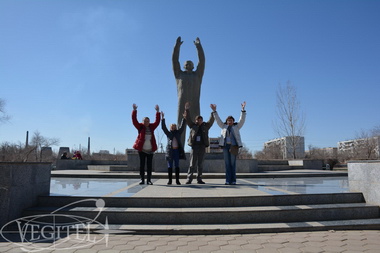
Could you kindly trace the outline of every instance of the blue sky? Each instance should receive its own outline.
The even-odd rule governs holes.
[[[380,92],[380,1],[353,0],[304,0],[300,1],[246,0],[233,1],[199,0],[190,1],[176,0],[126,0],[100,1],[94,0],[16,1],[0,0],[0,98],[6,101],[6,110],[12,118],[9,122],[0,125],[0,142],[25,142],[26,130],[31,134],[36,131],[47,137],[60,139],[60,145],[76,149],[80,146],[87,147],[87,138],[91,137],[91,151],[107,150],[123,152],[125,148],[131,148],[138,133],[131,123],[132,103],[138,104],[138,117],[154,117],[156,103],[165,114],[167,123],[175,122],[177,101],[176,86],[171,64],[171,54],[177,37],[181,35],[183,42],[180,57],[181,64],[186,60],[197,62],[197,55],[193,40],[200,37],[206,56],[206,65],[201,94],[201,113],[207,119],[210,112],[210,103],[215,103],[222,118],[232,115],[238,118],[242,102],[246,101],[247,119],[241,133],[245,146],[254,152],[262,149],[264,142],[278,137],[272,125],[276,118],[276,90],[279,84],[285,85],[288,80],[296,87],[302,110],[306,117],[305,143],[318,147],[336,147],[337,142],[354,138],[357,132],[370,129],[379,124]],[[220,130],[215,124],[209,134],[213,137],[219,136]],[[164,133],[159,129],[157,138],[161,139]]]

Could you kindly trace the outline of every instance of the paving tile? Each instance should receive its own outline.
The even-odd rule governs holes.
[[[180,246],[176,249],[180,252],[187,252],[195,250],[199,250],[197,249],[199,248],[191,245],[188,245],[184,246]]]
[[[277,250],[281,253],[301,253],[302,251],[300,249],[296,248],[281,248]]]
[[[322,243],[320,242],[312,242],[308,241],[310,242],[306,242],[302,244],[306,247],[313,247],[328,246],[332,247],[334,246],[324,244],[322,241]]]
[[[380,253],[380,243],[376,243],[378,244],[368,244],[363,246],[363,249],[366,250],[378,250]]]
[[[289,243],[305,243],[309,241],[305,238],[301,236],[297,235],[296,235],[293,237],[289,238]]]
[[[346,250],[342,247],[326,246],[322,245],[321,248],[325,250],[327,252],[343,252]]]
[[[228,241],[229,244],[232,245],[239,245],[241,246],[249,243],[248,241],[240,238],[237,239]]]
[[[304,247],[299,249],[303,252],[314,253],[325,252],[322,248],[318,247]]]
[[[220,251],[222,248],[218,246],[214,245],[206,245],[204,246],[200,246],[199,249],[200,251],[207,252]]]
[[[366,250],[363,252],[368,253],[379,253],[379,249],[373,249],[369,250]]]
[[[146,251],[152,250],[156,250],[156,246],[154,245],[139,245],[141,246],[137,246],[133,249],[136,250],[137,250],[141,252]]]
[[[266,248],[268,249],[260,249],[256,250],[256,253],[276,253],[280,251],[276,251],[278,250],[271,248],[273,249]]]
[[[257,243],[259,244],[248,243],[250,244],[242,245],[242,247],[241,245],[242,249],[253,250],[261,249],[263,248],[261,244]]]
[[[97,252],[97,250],[91,249],[79,249],[74,252],[76,253],[92,253]]]
[[[216,241],[212,241],[208,242],[209,245],[218,246],[220,246],[230,244],[226,241],[224,241],[214,240]]]
[[[119,253],[119,251],[114,249],[109,249],[107,250],[100,250],[96,252],[98,253]]]
[[[345,245],[347,245],[347,241],[343,240],[342,242],[342,240],[332,239],[328,238],[330,239],[328,241],[324,241],[323,244],[326,245],[330,246],[343,247]]]
[[[269,241],[272,243],[276,243],[283,244],[289,242],[288,238],[282,237],[275,237]]]
[[[340,247],[345,250],[344,253],[348,252],[346,251],[362,252],[363,250],[363,246],[350,246],[344,245],[346,246]]]
[[[234,253],[252,253],[252,250],[242,249],[237,249],[239,250],[235,250]],[[221,253],[219,251],[216,253]]]
[[[282,245],[286,248],[290,248],[297,249],[305,247],[306,246],[302,243],[296,242],[287,242],[289,243],[285,243]]]
[[[306,239],[310,242],[322,242],[327,241],[329,240],[325,237],[321,236],[311,236],[306,238],[304,239]]]
[[[133,250],[135,247],[135,245],[130,245],[126,244],[124,245],[118,245],[112,246],[112,249],[119,250],[119,251],[122,250]]]

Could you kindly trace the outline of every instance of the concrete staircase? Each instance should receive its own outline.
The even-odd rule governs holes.
[[[152,197],[130,198],[107,197],[100,198],[82,197],[50,196],[40,197],[38,206],[25,210],[23,216],[29,216],[53,213],[58,215],[54,217],[55,222],[61,222],[65,224],[72,222],[74,216],[92,219],[96,218],[97,222],[108,226],[90,226],[94,230],[101,230],[108,229],[118,233],[155,234],[217,234],[282,232],[332,230],[375,229],[380,229],[380,223],[379,206],[366,204],[361,193],[336,193],[332,194],[309,194],[262,196],[218,197],[174,197],[162,198]],[[48,214],[45,223],[51,219]],[[96,207],[95,201],[98,207],[105,207],[101,209]],[[43,217],[38,219],[43,222]]]

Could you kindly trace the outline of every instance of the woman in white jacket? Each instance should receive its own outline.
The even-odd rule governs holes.
[[[235,119],[231,116],[228,116],[225,122],[223,123],[220,118],[216,110],[217,107],[216,104],[211,104],[211,108],[213,111],[213,115],[218,125],[221,129],[221,136],[219,139],[219,145],[223,147],[223,151],[225,163],[226,180],[225,184],[236,184],[236,160],[238,153],[238,148],[242,147],[242,143],[240,133],[240,129],[244,124],[246,116],[245,105],[246,107],[246,102],[241,103],[242,108],[239,121],[235,123]]]

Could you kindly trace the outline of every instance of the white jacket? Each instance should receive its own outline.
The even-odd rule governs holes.
[[[246,116],[246,111],[241,111],[240,118],[237,124],[233,124],[232,127],[236,141],[239,147],[240,147],[244,146],[241,144],[243,144],[241,140],[240,129],[244,125]],[[220,146],[224,146],[225,138],[226,138],[228,125],[223,122],[222,121],[219,116],[217,112],[213,112],[213,115],[219,127],[221,127],[221,135],[219,139],[219,144]]]

